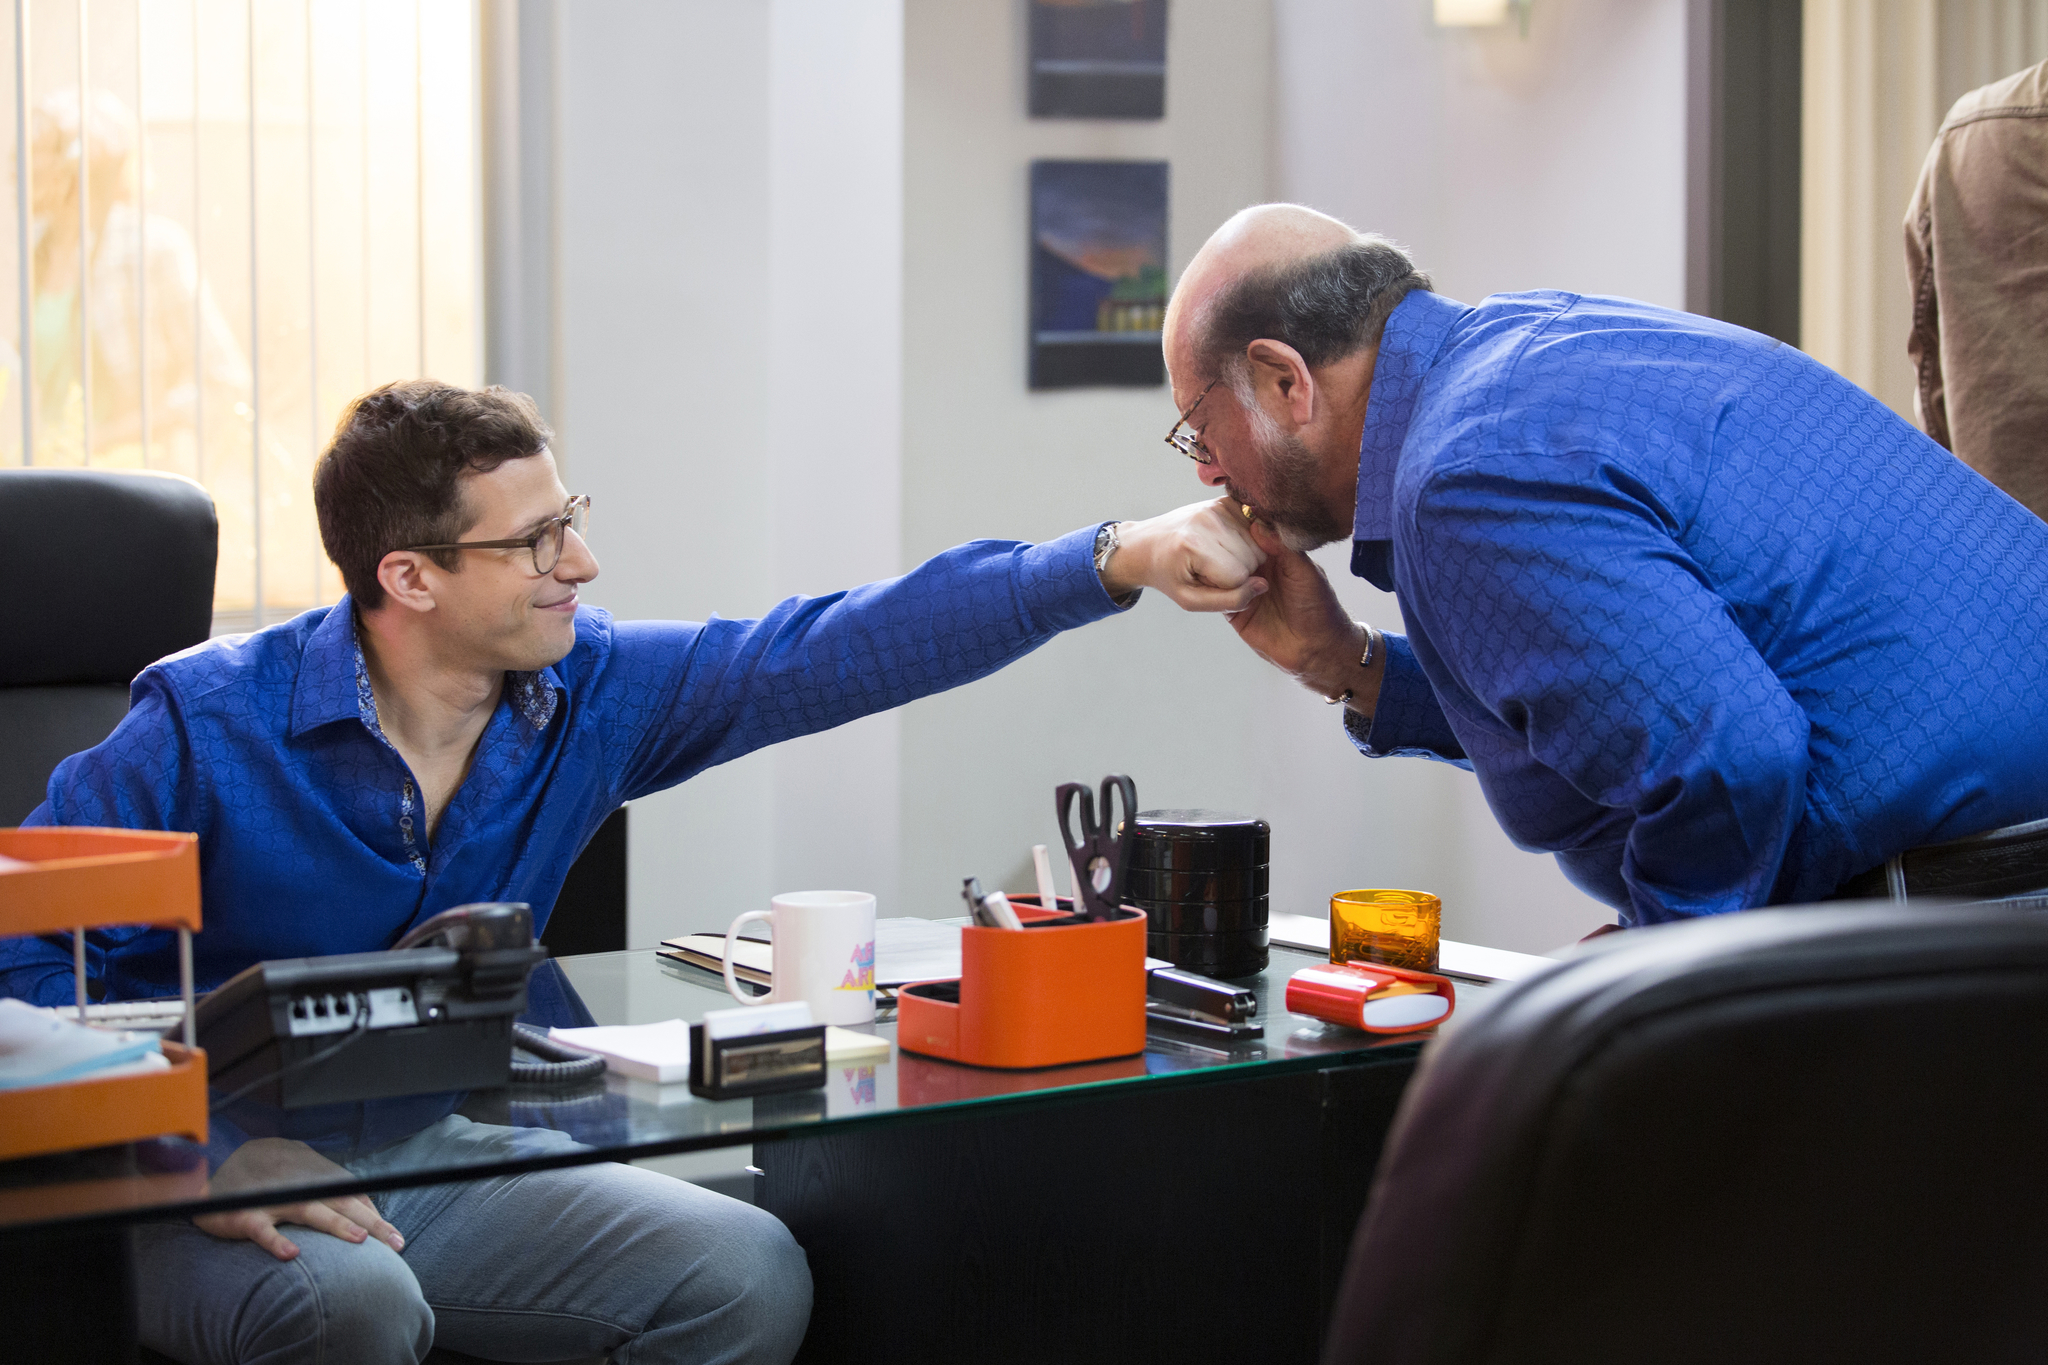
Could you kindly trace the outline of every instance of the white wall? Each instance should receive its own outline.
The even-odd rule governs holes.
[[[572,484],[593,494],[603,576],[588,597],[624,616],[754,615],[788,591],[822,591],[886,574],[973,535],[1045,538],[1110,517],[1140,517],[1204,495],[1190,468],[1159,441],[1174,415],[1165,390],[1025,390],[1026,168],[1034,156],[1166,158],[1171,162],[1175,268],[1238,206],[1284,195],[1409,239],[1453,294],[1542,285],[1611,290],[1676,304],[1682,294],[1683,0],[1543,0],[1526,49],[1507,34],[1438,34],[1423,0],[1178,0],[1172,18],[1167,119],[1148,123],[1033,121],[1023,115],[1023,6],[1013,0],[778,0],[753,6],[582,0],[557,7],[559,384],[555,413]],[[877,890],[886,913],[953,914],[961,875],[1024,886],[1028,844],[1052,839],[1055,783],[1130,771],[1146,805],[1214,805],[1255,812],[1274,823],[1274,908],[1319,914],[1339,887],[1404,884],[1442,891],[1451,936],[1542,951],[1604,919],[1542,860],[1510,849],[1463,772],[1416,761],[1365,762],[1346,744],[1334,712],[1248,655],[1224,624],[1148,599],[1128,616],[1067,635],[987,682],[732,764],[634,806],[631,939],[715,925],[780,889],[837,883]],[[1332,554],[1333,576],[1362,618],[1397,628],[1392,601],[1351,580]]]
[[[1686,0],[1539,0],[1524,39],[1513,23],[1492,29],[1438,29],[1428,0],[1276,0],[1275,196],[1305,203],[1408,244],[1442,292],[1473,302],[1493,292],[1546,288],[1621,294],[1676,308],[1684,305]],[[1475,784],[1461,774],[1454,783],[1432,783],[1430,887],[1445,887],[1447,933],[1474,941],[1536,952],[1561,945],[1610,916],[1566,882],[1550,858],[1517,851],[1500,831]],[[1320,555],[1355,614],[1385,628],[1400,628],[1394,601],[1343,573],[1341,545]],[[1406,759],[1375,763],[1374,784],[1408,781]]]
[[[1443,293],[1473,301],[1491,293],[1542,287],[1619,294],[1673,307],[1684,306],[1686,0],[1536,0],[1525,39],[1512,22],[1495,28],[1443,29],[1433,25],[1429,0],[1276,0],[1277,89],[1275,143],[1277,192],[1409,244]]]
[[[604,569],[585,597],[623,617],[752,616],[793,591],[825,591],[896,571],[899,552],[901,9],[895,0],[787,0],[751,5],[585,0],[557,7],[559,375],[555,412],[569,481],[593,496],[594,545]],[[886,716],[742,759],[633,806],[628,937],[636,943],[716,924],[795,884],[852,884],[894,897],[896,720]]]

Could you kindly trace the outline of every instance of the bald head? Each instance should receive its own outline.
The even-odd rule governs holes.
[[[1359,232],[1336,219],[1298,204],[1265,204],[1244,209],[1225,222],[1204,245],[1179,280],[1165,317],[1163,340],[1168,366],[1178,383],[1220,376],[1228,360],[1256,338],[1265,337],[1292,345],[1312,365],[1319,365],[1374,343],[1388,313],[1410,289],[1429,285],[1402,249],[1383,238]]]

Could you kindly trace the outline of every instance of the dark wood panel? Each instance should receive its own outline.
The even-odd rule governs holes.
[[[1414,1074],[1413,1065],[1373,1065],[1322,1071],[1324,1117],[1321,1136],[1321,1188],[1325,1212],[1319,1261],[1322,1321],[1327,1324],[1344,1270],[1353,1236],[1370,1194],[1372,1182],[1402,1096]]]
[[[67,1365],[131,1365],[138,1360],[131,1233],[126,1227],[85,1231],[60,1231],[0,1240],[0,1311],[6,1322],[0,1333],[0,1358],[30,1362],[63,1362]]]
[[[1398,1063],[1159,1090],[1120,1089],[1060,1106],[1008,1113],[983,1109],[915,1126],[756,1145],[763,1205],[785,1221],[809,1255],[817,1292],[801,1361],[1118,1362],[1313,1362],[1318,1354],[1329,1303],[1388,1123],[1413,1066]]]

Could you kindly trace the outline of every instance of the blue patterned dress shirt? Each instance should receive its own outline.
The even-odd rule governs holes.
[[[1789,346],[1732,326],[1627,300],[1547,292],[1492,296],[1476,307],[1418,290],[1391,314],[1376,362],[1361,447],[1352,571],[1398,596],[1408,636],[1390,638],[1386,678],[1370,723],[1346,711],[1352,739],[1367,755],[1422,754],[1469,766],[1502,826],[1520,847],[1555,853],[1569,878],[1637,924],[1829,897],[1842,881],[1910,848],[2048,814],[2048,525],[1851,383]]]
[[[130,713],[105,742],[60,764],[31,823],[196,831],[200,837],[204,929],[194,940],[197,986],[208,990],[255,961],[385,948],[432,913],[469,901],[529,901],[543,924],[574,859],[614,808],[768,744],[839,725],[990,674],[1065,630],[1116,613],[1092,564],[1096,526],[1041,545],[978,540],[943,553],[902,577],[827,596],[789,599],[759,620],[615,621],[603,610],[579,608],[571,653],[540,673],[513,675],[480,740],[471,769],[428,840],[412,774],[380,730],[347,599],[246,637],[222,638],[152,665],[133,682]],[[171,996],[179,986],[173,933],[125,928],[88,933],[88,969],[111,999]],[[52,1005],[72,999],[69,940],[0,939],[0,994]]]

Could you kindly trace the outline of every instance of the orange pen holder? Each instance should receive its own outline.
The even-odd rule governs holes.
[[[127,924],[144,924],[181,931],[181,975],[189,992],[189,934],[201,928],[198,843],[194,834],[73,827],[0,828],[0,855],[12,861],[0,865],[0,936],[39,935]],[[169,1067],[130,1075],[78,1079],[0,1092],[0,1160],[114,1144],[179,1133],[203,1144],[209,1135],[205,1051],[166,1039],[161,1046]]]
[[[984,1067],[1020,1069],[1088,1062],[1142,1053],[1146,1036],[1145,994],[1146,916],[1128,905],[1115,920],[1074,922],[1069,913],[1038,908],[1035,896],[1010,898],[1024,930],[968,926],[962,930],[962,978],[909,984],[898,991],[897,1042],[906,1051]]]

